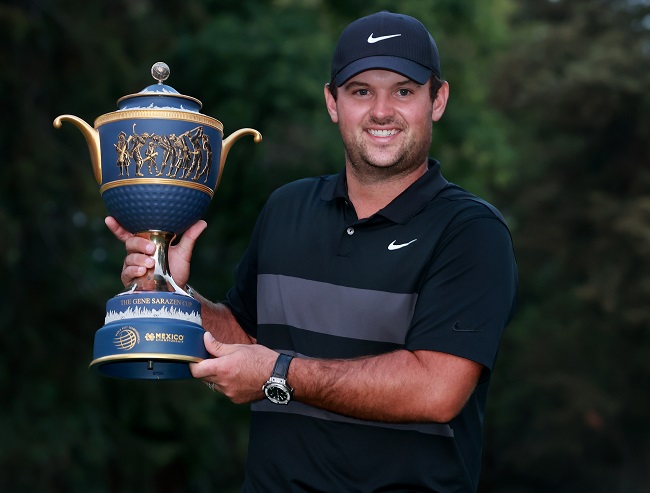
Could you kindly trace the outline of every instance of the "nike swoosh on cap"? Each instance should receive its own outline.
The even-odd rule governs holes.
[[[374,33],[370,33],[372,34],[368,37],[367,42],[371,44],[374,43],[388,39],[401,36],[401,34],[397,34],[389,35],[384,36],[374,37]]]

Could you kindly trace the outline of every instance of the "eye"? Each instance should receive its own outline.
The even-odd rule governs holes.
[[[364,96],[368,95],[369,93],[368,89],[358,89],[356,92],[357,95]]]
[[[400,97],[404,97],[408,96],[413,93],[412,92],[410,89],[402,88],[398,90],[398,94]]]

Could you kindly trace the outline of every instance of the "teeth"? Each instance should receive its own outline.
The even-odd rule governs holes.
[[[369,129],[368,132],[372,135],[376,137],[388,137],[397,134],[399,131],[395,129],[389,130],[381,130]]]

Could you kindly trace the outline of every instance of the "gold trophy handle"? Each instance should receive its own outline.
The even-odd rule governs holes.
[[[243,128],[234,132],[222,142],[222,146],[219,170],[219,172],[215,189],[218,187],[224,167],[227,155],[234,142],[245,135],[253,135],[255,144],[262,141],[262,136],[260,132],[251,128]]]
[[[83,120],[73,115],[60,115],[54,120],[53,125],[57,129],[61,127],[63,121],[68,121],[75,125],[82,133],[86,140],[89,151],[94,174],[96,181],[101,185],[102,179],[101,156],[99,132],[96,130]]]

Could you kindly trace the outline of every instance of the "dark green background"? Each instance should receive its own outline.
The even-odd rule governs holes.
[[[223,297],[258,212],[271,190],[291,179],[340,170],[344,160],[338,132],[325,111],[321,89],[329,77],[330,56],[341,29],[353,19],[385,8],[417,16],[430,28],[440,47],[444,77],[451,83],[451,99],[442,121],[434,127],[433,155],[441,160],[447,177],[495,203],[507,217],[515,239],[521,278],[520,311],[504,336],[488,405],[482,493],[593,492],[633,493],[650,491],[646,467],[650,460],[650,336],[650,95],[650,0],[376,0],[234,0],[5,1],[0,4],[0,90],[2,109],[0,132],[0,270],[4,294],[0,300],[0,492],[236,492],[242,480],[249,413],[193,381],[159,383],[109,380],[88,371],[94,333],[103,323],[105,301],[119,291],[124,249],[103,226],[104,209],[82,135],[70,124],[54,131],[52,121],[58,114],[71,113],[89,121],[116,109],[115,100],[151,84],[150,65],[161,59],[171,66],[170,86],[203,101],[203,112],[224,122],[226,135],[241,127],[255,127],[265,135],[261,145],[244,138],[232,148],[221,183],[206,218],[210,226],[196,247],[191,283],[212,299]]]

